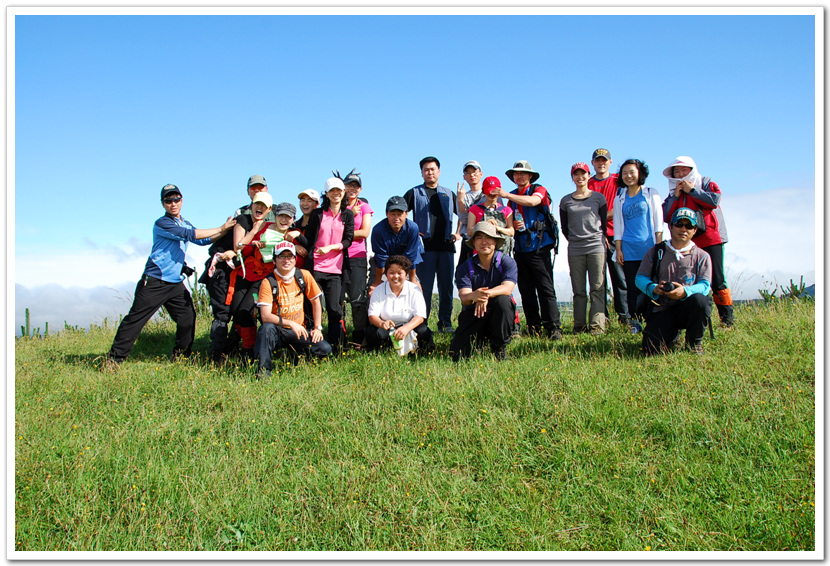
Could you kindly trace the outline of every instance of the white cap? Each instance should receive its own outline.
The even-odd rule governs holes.
[[[320,196],[318,192],[312,189],[307,189],[298,194],[297,199],[301,199],[304,195],[313,200],[320,202]]]
[[[327,193],[330,189],[335,188],[345,191],[345,186],[342,180],[336,177],[330,177],[326,182],[323,190],[323,194]]]
[[[472,166],[481,171],[481,168],[478,162],[474,160],[471,160],[464,164],[462,171],[463,172],[465,171],[467,167]]]

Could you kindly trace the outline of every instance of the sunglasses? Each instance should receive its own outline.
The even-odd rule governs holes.
[[[685,222],[679,222],[674,224],[675,227],[682,228],[690,229],[694,228],[691,223]]]
[[[163,203],[168,205],[171,204],[180,202],[182,199],[181,195],[178,197],[171,197],[163,199]]]

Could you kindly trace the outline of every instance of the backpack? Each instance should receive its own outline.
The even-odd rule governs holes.
[[[697,229],[695,236],[706,233],[707,228],[704,216],[703,211],[699,209],[693,209],[695,213],[697,225],[696,227]],[[702,177],[702,190],[708,190],[711,179],[710,177]],[[686,196],[684,193],[683,198],[684,205],[686,200]]]
[[[545,220],[537,220],[534,225],[526,228],[537,233],[538,242],[537,247],[537,251],[541,246],[541,242],[545,232],[551,237],[553,244],[554,254],[558,254],[559,238],[559,232],[558,223],[550,211],[550,206],[545,204],[544,201],[534,207],[538,215]],[[510,206],[515,213],[518,209],[518,205],[511,201]],[[528,190],[530,191],[541,185],[536,184],[531,184]]]
[[[307,284],[300,268],[295,268],[294,278],[300,288],[300,292],[304,297],[304,327],[313,326],[313,312],[311,302],[306,296]],[[278,282],[273,272],[263,279],[261,285],[267,281],[271,286],[272,295],[274,303],[279,310],[279,299]],[[257,315],[259,318],[259,312],[257,308]],[[257,296],[254,300],[258,300]]]

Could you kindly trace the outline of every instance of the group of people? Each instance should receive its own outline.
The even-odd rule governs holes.
[[[216,363],[235,353],[259,363],[258,377],[270,376],[273,354],[280,350],[323,358],[352,344],[369,351],[390,344],[401,351],[431,352],[435,347],[432,330],[427,326],[435,282],[438,290],[437,332],[452,333],[450,352],[453,361],[470,356],[474,346],[488,345],[496,359],[505,359],[507,346],[519,330],[513,289],[519,287],[527,334],[562,339],[563,332],[552,275],[560,230],[568,242],[568,258],[574,297],[574,332],[600,334],[607,328],[606,265],[610,276],[617,318],[634,333],[643,332],[643,348],[647,355],[667,350],[686,328],[686,348],[698,353],[710,312],[708,294],[711,286],[723,327],[733,325],[732,301],[724,278],[723,251],[726,236],[717,184],[699,174],[692,158],[680,156],[664,170],[670,193],[662,203],[656,190],[645,185],[649,170],[642,160],[629,159],[612,175],[610,151],[598,148],[592,155],[593,175],[584,161],[570,167],[575,190],[561,198],[557,223],[549,194],[528,161],[517,161],[505,174],[517,187],[508,193],[496,176],[484,177],[478,161],[468,161],[455,191],[440,185],[440,160],[430,156],[419,161],[423,183],[387,200],[384,218],[372,225],[373,209],[363,197],[361,173],[333,171],[320,193],[309,188],[297,196],[301,216],[292,202],[275,203],[261,174],[249,177],[246,188],[250,201],[234,211],[221,227],[197,230],[181,216],[183,193],[176,185],[165,185],[160,194],[165,213],[154,225],[152,249],[130,311],[121,323],[103,367],[114,369],[128,356],[143,326],[162,305],[178,325],[173,358],[190,354],[195,333],[195,308],[183,280],[194,271],[185,264],[186,244],[211,245],[201,281],[207,287],[213,316],[208,356]],[[452,325],[453,283],[462,305],[455,330]],[[343,314],[346,301],[351,305],[353,329],[348,338]],[[670,238],[663,242],[663,218],[669,219]],[[458,242],[462,251],[457,264],[453,261]],[[323,310],[328,322],[323,335]]]

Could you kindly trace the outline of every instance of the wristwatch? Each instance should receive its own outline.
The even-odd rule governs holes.
[[[322,331],[323,328],[322,325],[319,325],[314,328],[317,330]]]

